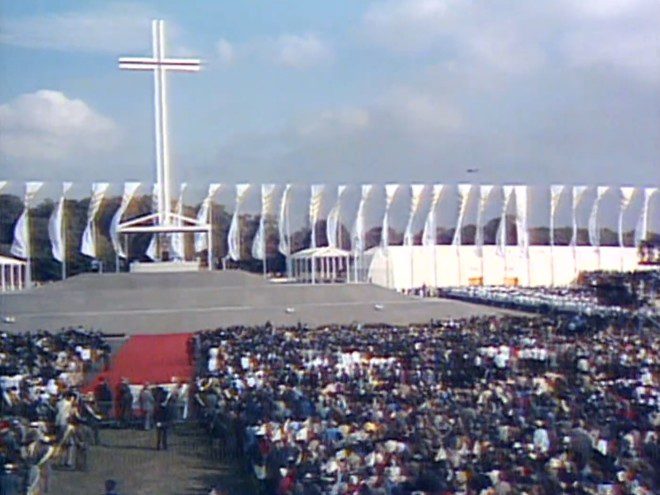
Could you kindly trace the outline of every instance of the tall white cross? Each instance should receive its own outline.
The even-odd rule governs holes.
[[[159,191],[158,198],[158,215],[159,225],[169,225],[171,221],[171,215],[170,182],[171,178],[168,151],[166,84],[165,74],[168,70],[175,71],[198,72],[201,64],[199,59],[166,58],[164,46],[164,20],[152,20],[152,41],[153,57],[119,57],[119,68],[133,70],[150,70],[154,72],[154,100],[155,122],[156,172],[156,179]]]

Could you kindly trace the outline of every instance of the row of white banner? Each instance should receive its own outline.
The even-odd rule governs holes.
[[[425,188],[430,188],[431,202],[423,228],[422,245],[431,246],[436,244],[436,208],[443,194],[451,187],[457,187],[459,202],[459,212],[452,245],[462,245],[461,232],[470,194],[476,187],[478,202],[475,245],[483,246],[483,213],[495,186],[463,184],[455,186],[414,184],[410,185],[386,184],[385,189],[385,212],[382,222],[381,245],[388,246],[390,208],[397,193],[401,188],[409,187],[411,194],[410,208],[403,241],[404,245],[414,245],[413,227]],[[618,191],[620,197],[618,227],[619,246],[623,247],[623,217],[637,189],[643,194],[643,205],[635,230],[635,246],[647,238],[649,206],[651,198],[657,190],[656,186],[644,188],[597,186],[595,200],[591,208],[588,224],[589,243],[593,246],[600,246],[600,228],[598,222],[599,206],[604,195],[610,190]],[[525,252],[529,245],[528,218],[528,185],[505,186],[501,188],[503,197],[499,226],[496,239],[501,250],[506,244],[506,218],[511,198],[515,197],[517,245]],[[80,249],[81,253],[92,258],[97,258],[95,226],[96,218],[109,183],[93,183],[86,225],[82,238]],[[28,210],[34,197],[44,183],[28,182],[25,187],[24,210],[16,224],[11,253],[20,258],[29,258]],[[564,191],[570,188],[572,201],[572,238],[569,245],[576,245],[578,229],[576,211],[588,186],[552,185],[550,189],[550,244],[554,246],[554,223],[557,206]],[[265,219],[273,213],[277,186],[273,184],[261,184],[261,215],[258,230],[252,242],[252,257],[263,260],[266,255]],[[63,204],[72,183],[64,182],[62,194],[49,221],[49,237],[51,241],[53,257],[61,263],[64,259]],[[251,184],[236,184],[235,206],[228,235],[228,257],[236,261],[241,260],[240,211]],[[362,253],[365,248],[365,208],[375,186],[366,184],[361,186],[361,195],[351,234],[351,247],[354,253]],[[112,219],[109,234],[117,256],[126,257],[118,236],[117,228],[134,195],[140,186],[140,182],[129,182],[124,185],[122,200]],[[289,207],[292,184],[283,187],[278,217],[279,251],[285,255],[291,255],[289,219]],[[328,245],[337,249],[340,211],[347,186],[339,184],[335,203],[326,218],[326,230]],[[312,228],[319,221],[322,199],[327,185],[312,185],[308,216]],[[208,187],[208,192],[197,213],[197,219],[203,223],[210,222],[210,206],[222,184],[214,183]],[[185,259],[183,233],[169,234],[173,259]],[[196,254],[206,250],[208,245],[205,233],[196,233],[194,243]],[[152,260],[157,258],[156,240],[154,236],[146,253]],[[181,187],[175,210],[180,215],[182,211],[183,195],[186,188],[185,182]],[[317,248],[316,229],[311,228],[311,248]],[[158,204],[157,189],[154,185],[153,194],[154,209]],[[0,190],[6,183],[0,182]]]

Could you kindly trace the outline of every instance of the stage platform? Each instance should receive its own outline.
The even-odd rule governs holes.
[[[356,322],[401,324],[447,318],[499,313],[504,311],[463,302],[439,299],[420,299],[368,284],[319,285],[270,283],[258,276],[239,271],[217,271],[190,273],[154,273],[86,274],[21,292],[0,295],[0,315],[15,318],[15,323],[0,323],[1,330],[28,331],[82,325],[108,332],[135,334],[186,332],[222,326],[245,324],[261,324],[267,321],[277,324],[294,324],[301,322],[313,325]]]

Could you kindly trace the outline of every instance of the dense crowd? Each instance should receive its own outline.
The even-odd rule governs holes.
[[[485,494],[651,494],[660,490],[658,437],[660,422],[657,376],[660,339],[652,330],[606,319],[562,316],[526,318],[509,316],[447,321],[422,326],[328,327],[316,328],[236,327],[199,333],[194,337],[198,376],[194,398],[211,434],[226,451],[238,451],[266,494]]]
[[[512,309],[545,313],[550,312],[597,314],[614,318],[633,315],[652,315],[656,311],[655,302],[660,290],[660,271],[656,270],[625,273],[601,272],[603,271],[582,273],[576,286],[566,287],[535,287],[479,286],[444,288],[433,290],[433,296],[457,299]],[[428,294],[429,290],[425,288],[417,289],[418,294]]]
[[[476,286],[439,289],[437,295],[441,297],[457,299],[511,309],[538,312],[547,312],[552,311],[572,313],[597,313],[614,317],[630,314],[629,310],[619,305],[610,305],[600,304],[594,291],[584,288],[561,287],[563,288],[539,287],[529,288],[523,287],[489,286]]]
[[[102,418],[96,409],[91,395],[82,395],[79,390],[88,371],[97,363],[99,367],[107,363],[111,349],[100,333],[82,329],[72,329],[57,333],[42,332],[16,334],[2,333],[0,341],[0,385],[2,397],[0,403],[0,493],[10,495],[41,493],[47,489],[50,472],[53,462],[72,469],[84,469],[86,445],[98,439],[98,424]]]

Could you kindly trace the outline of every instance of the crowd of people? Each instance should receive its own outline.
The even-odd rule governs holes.
[[[598,314],[612,318],[636,314],[644,316],[655,314],[655,301],[660,291],[660,270],[628,273],[590,272],[581,274],[578,285],[569,287],[526,287],[504,286],[477,286],[442,288],[433,291],[433,296],[451,298],[512,309],[544,313],[551,312]]]
[[[437,295],[441,297],[456,299],[518,310],[538,312],[553,311],[575,313],[594,313],[605,314],[611,317],[630,314],[628,310],[621,306],[600,304],[596,294],[592,290],[585,288],[561,287],[563,288],[537,287],[475,286],[440,289]]]
[[[210,434],[226,452],[237,452],[258,481],[262,493],[279,495],[340,494],[544,494],[652,494],[660,490],[658,437],[660,422],[657,376],[660,339],[654,330],[598,317],[580,318],[566,316],[486,317],[438,322],[422,326],[334,326],[311,329],[304,327],[236,327],[196,333],[197,378],[194,398]]]
[[[56,463],[64,468],[85,469],[87,444],[98,441],[98,425],[102,418],[95,406],[93,394],[84,395],[79,391],[86,375],[93,367],[107,365],[110,354],[110,346],[100,333],[79,328],[55,333],[46,332],[2,333],[0,341],[0,385],[2,397],[0,404],[0,493],[10,495],[28,494],[35,495],[47,491],[52,465]]]

